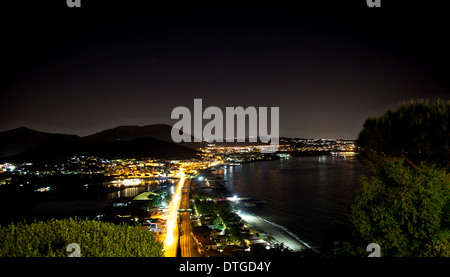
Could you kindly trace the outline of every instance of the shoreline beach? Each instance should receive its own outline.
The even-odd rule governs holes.
[[[246,209],[241,209],[239,214],[243,221],[265,233],[271,236],[277,241],[287,247],[294,252],[301,251],[312,248],[308,244],[302,241],[282,226],[280,226],[275,223],[268,221],[261,217],[251,212]]]
[[[269,221],[253,213],[247,209],[244,205],[238,204],[233,204],[234,207],[240,211],[239,215],[242,219],[244,221],[250,225],[264,233],[268,234],[270,236],[275,240],[287,247],[294,252],[297,252],[312,248],[311,246],[299,239],[296,235],[292,233],[284,227],[277,224]],[[230,191],[222,184],[215,180],[210,179],[209,183],[213,182],[217,189],[219,187],[227,191],[227,194],[232,195]],[[209,174],[205,174],[208,180],[210,176]]]

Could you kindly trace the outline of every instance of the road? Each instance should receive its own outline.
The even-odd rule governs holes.
[[[172,200],[169,206],[168,214],[166,220],[166,235],[164,243],[164,252],[166,257],[176,257],[177,253],[178,241],[179,233],[177,221],[178,219],[178,211],[181,201],[181,195],[182,189],[186,179],[183,174],[179,181],[173,195]]]
[[[181,221],[180,228],[180,243],[181,253],[182,257],[194,257],[194,252],[193,250],[195,246],[191,234],[191,230],[190,211],[180,211],[180,223]],[[184,187],[182,187],[182,194],[180,208],[182,210],[186,210],[190,208],[190,190],[191,180],[184,183]]]

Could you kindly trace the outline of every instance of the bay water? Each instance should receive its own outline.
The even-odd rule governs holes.
[[[299,239],[314,247],[320,245],[327,231],[333,222],[345,225],[349,210],[354,201],[358,185],[358,178],[362,175],[369,175],[368,171],[363,167],[355,156],[348,157],[324,155],[322,156],[303,156],[277,160],[248,163],[236,166],[225,166],[215,173],[222,175],[227,180],[223,183],[227,189],[238,197],[247,197],[260,200],[255,206],[246,208],[252,213],[295,235]]]

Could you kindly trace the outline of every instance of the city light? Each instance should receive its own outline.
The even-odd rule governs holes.
[[[182,176],[176,188],[175,193],[172,197],[172,201],[170,203],[166,220],[166,235],[164,243],[164,251],[166,257],[176,257],[178,238],[178,225],[177,227],[178,211],[181,200],[181,193],[184,183],[185,179],[183,171],[180,167],[180,175]]]

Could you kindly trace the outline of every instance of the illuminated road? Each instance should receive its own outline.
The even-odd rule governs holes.
[[[180,168],[181,177],[178,183],[171,201],[166,221],[166,235],[164,245],[164,251],[166,257],[176,257],[177,253],[178,241],[179,234],[177,221],[178,217],[178,210],[180,205],[181,199],[181,194],[183,186],[185,181],[184,172]]]
[[[194,245],[191,234],[191,230],[190,211],[180,211],[180,219],[181,223],[180,230],[180,241],[181,257],[193,257],[193,251]],[[182,197],[181,202],[180,209],[185,210],[190,209],[190,197],[189,197],[191,181],[190,180],[185,183],[182,189]]]

